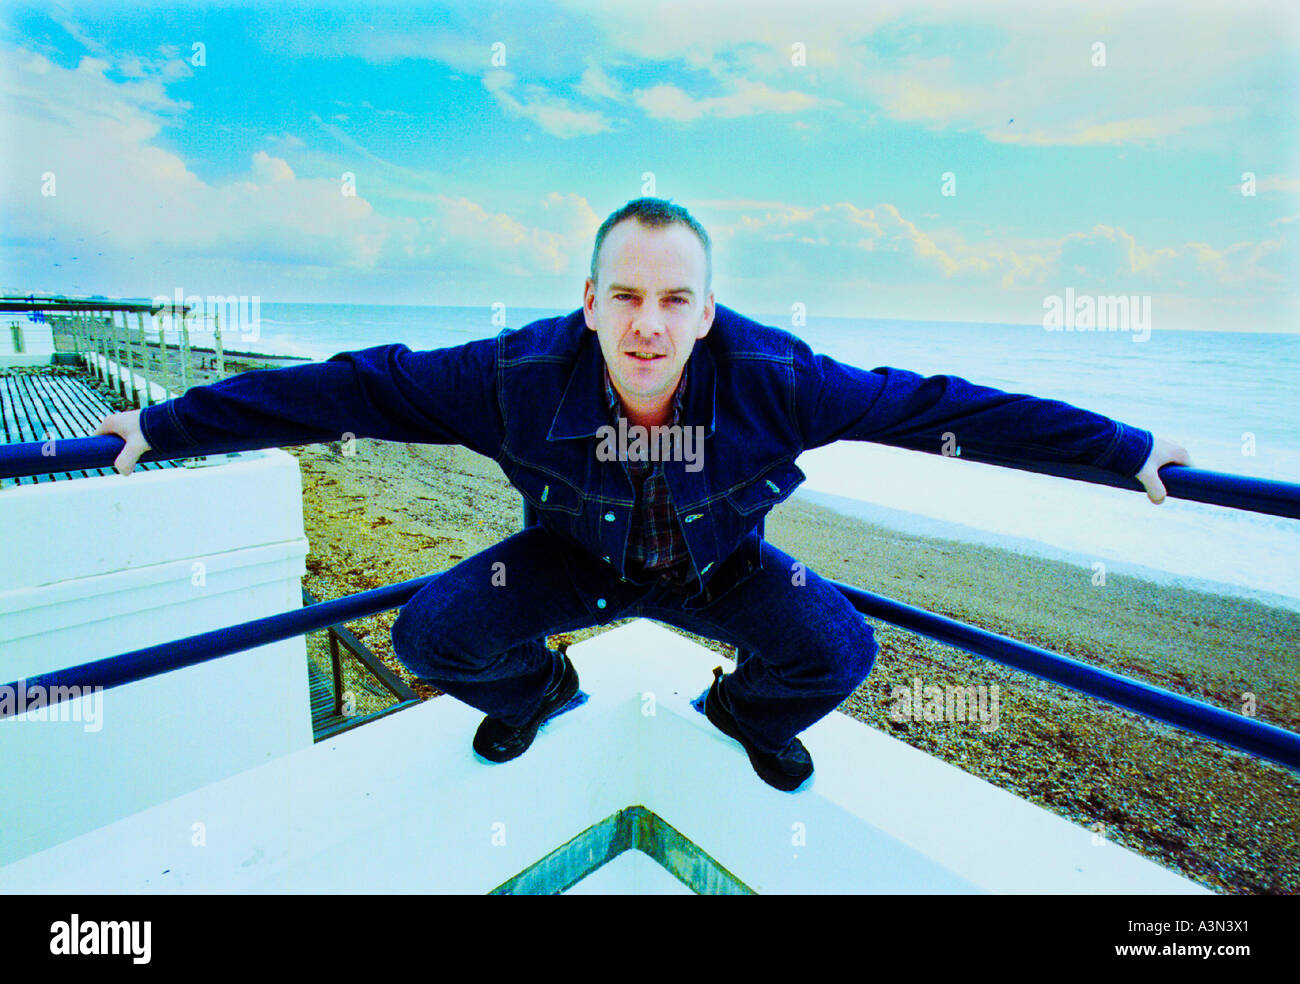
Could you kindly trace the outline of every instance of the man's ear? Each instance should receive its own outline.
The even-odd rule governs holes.
[[[708,333],[712,325],[715,314],[715,303],[713,293],[710,291],[704,305],[704,310],[702,315],[701,326],[695,337],[698,339],[704,338]]]
[[[595,287],[590,277],[585,280],[584,286],[583,309],[585,322],[588,329],[595,331],[596,329],[594,318],[593,308],[595,300]]]

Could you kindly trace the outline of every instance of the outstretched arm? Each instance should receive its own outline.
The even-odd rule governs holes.
[[[1167,463],[1190,464],[1187,451],[1168,438],[1156,438],[1151,432],[1063,402],[981,386],[954,375],[923,376],[890,366],[867,370],[815,353],[803,342],[798,343],[794,358],[797,386],[796,411],[805,449],[823,446],[837,440],[860,440],[937,454],[951,454],[954,444],[963,458],[1006,466],[1056,464],[1090,465],[1139,481],[1153,503],[1162,502],[1167,494],[1156,469]]]
[[[190,389],[180,397],[134,412],[109,415],[102,420],[96,434],[117,434],[127,442],[114,465],[121,474],[130,474],[139,455],[151,449],[167,454],[243,438],[265,440],[267,447],[338,440],[345,435],[415,443],[459,443],[488,456],[498,455],[504,436],[496,393],[495,338],[435,350],[413,351],[401,343],[339,353],[324,362],[247,372]]]

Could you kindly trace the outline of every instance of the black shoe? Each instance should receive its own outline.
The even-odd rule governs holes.
[[[531,745],[540,726],[572,700],[579,690],[578,676],[575,668],[566,655],[561,655],[563,669],[559,679],[545,692],[541,706],[531,719],[523,726],[514,727],[490,716],[485,717],[473,738],[473,750],[484,758],[497,763],[508,761],[524,753]]]
[[[715,667],[714,672],[715,678],[705,698],[704,708],[707,718],[722,732],[737,741],[743,746],[756,773],[768,784],[782,791],[789,792],[796,790],[813,773],[814,767],[810,754],[797,737],[792,738],[784,750],[777,754],[767,753],[755,748],[742,734],[732,714],[725,709],[719,695],[722,672],[721,667]]]

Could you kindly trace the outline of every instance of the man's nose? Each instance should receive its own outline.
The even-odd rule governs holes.
[[[634,333],[646,338],[655,338],[662,335],[666,330],[661,316],[656,311],[641,311],[633,318],[632,327]]]

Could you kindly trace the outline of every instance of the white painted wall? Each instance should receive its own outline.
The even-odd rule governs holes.
[[[51,328],[48,323],[44,324],[28,321],[25,314],[19,315],[0,315],[0,354],[11,354],[15,351],[11,326],[16,323],[22,328],[24,349],[26,353],[39,354],[47,356],[54,351]]]
[[[0,684],[299,607],[307,543],[302,524],[300,475],[296,458],[275,449],[219,459],[226,463],[10,487],[0,491]],[[304,640],[298,637],[84,697],[67,706],[76,718],[57,708],[0,721],[0,865],[310,745],[312,736]]]

